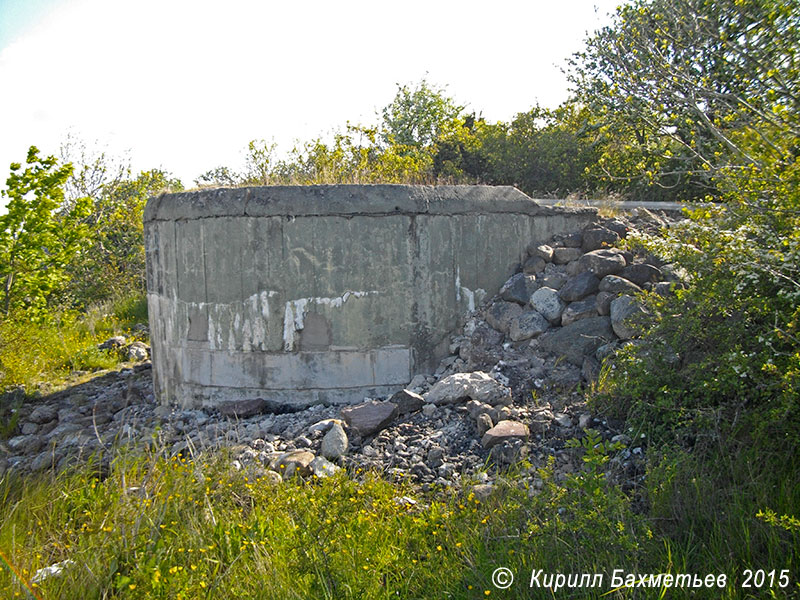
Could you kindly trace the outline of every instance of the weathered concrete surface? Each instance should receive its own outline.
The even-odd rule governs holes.
[[[529,241],[549,239],[554,233],[579,229],[594,217],[594,209],[557,209],[542,207],[514,188],[479,186],[344,185],[340,186],[290,186],[208,190],[159,196],[148,201],[144,216],[148,290],[155,391],[161,402],[197,406],[232,399],[261,397],[280,404],[345,403],[394,392],[409,382],[413,374],[430,371],[447,351],[447,336],[485,296],[494,294],[525,258]]]

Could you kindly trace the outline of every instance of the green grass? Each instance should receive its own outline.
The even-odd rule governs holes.
[[[50,321],[38,322],[23,318],[9,318],[0,322],[0,392],[20,385],[30,392],[40,385],[50,386],[60,383],[73,371],[94,371],[113,368],[120,362],[119,356],[112,352],[98,350],[97,345],[109,337],[120,334],[142,338],[140,334],[131,331],[137,323],[147,323],[147,312],[146,301],[143,295],[135,295],[94,307],[82,315],[66,313],[53,317]]]
[[[258,478],[256,472],[235,471],[225,455],[167,458],[163,453],[121,452],[103,469],[89,463],[69,472],[0,482],[0,549],[10,565],[0,572],[0,597],[85,598],[553,598],[549,590],[528,587],[533,569],[550,573],[603,573],[603,587],[557,591],[554,597],[593,598],[609,592],[613,569],[640,574],[665,572],[728,575],[726,589],[701,590],[692,597],[723,598],[769,597],[769,590],[741,590],[743,569],[791,569],[793,588],[772,588],[778,598],[797,593],[798,533],[757,519],[751,491],[715,494],[715,479],[692,484],[692,461],[652,470],[652,477],[665,485],[651,496],[661,503],[647,515],[635,514],[622,490],[605,482],[601,467],[606,460],[605,449],[590,438],[584,445],[586,470],[557,484],[548,468],[538,471],[543,483],[538,493],[529,489],[530,475],[525,464],[501,478],[493,495],[481,503],[472,493],[441,490],[423,494],[407,482],[392,483],[372,473],[342,473],[328,480],[292,480],[276,486]],[[28,591],[32,575],[40,568],[69,559],[75,562],[60,576],[50,577]],[[797,486],[760,494],[773,499],[766,507],[780,511],[797,499]],[[491,575],[497,567],[508,567],[517,579],[507,591],[495,588]],[[604,597],[623,598],[659,597],[663,591],[632,588],[613,592]],[[689,590],[667,590],[667,597],[683,597]],[[712,519],[722,501],[727,501],[728,511]],[[416,505],[397,502],[403,495],[415,499]]]

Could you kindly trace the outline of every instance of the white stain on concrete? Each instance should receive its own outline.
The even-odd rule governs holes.
[[[332,308],[340,308],[351,298],[362,298],[370,295],[379,294],[379,291],[374,290],[370,291],[347,291],[342,296],[334,297],[316,297],[302,298],[285,302],[283,339],[284,343],[284,350],[290,352],[295,349],[296,333],[304,328],[304,320],[308,304],[314,304],[328,306]]]
[[[461,285],[460,274],[460,268],[457,264],[456,272],[455,285],[456,300],[460,303],[462,300],[462,293],[466,300],[468,312],[471,312],[475,310],[476,304],[482,302],[486,295],[486,291],[481,288],[478,288],[473,291],[466,287]]]

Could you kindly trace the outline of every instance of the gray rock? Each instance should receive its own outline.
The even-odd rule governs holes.
[[[591,425],[592,421],[592,416],[588,413],[582,413],[579,417],[578,423],[578,427],[582,430],[587,428]]]
[[[500,289],[499,294],[501,299],[510,302],[514,302],[521,305],[527,304],[531,294],[538,288],[535,277],[531,275],[527,275],[523,273],[517,273],[510,278]]]
[[[572,427],[573,424],[570,416],[564,413],[555,413],[554,418],[554,422],[561,427],[566,428]]]
[[[536,433],[545,433],[550,427],[555,418],[553,412],[548,408],[544,407],[534,408],[530,421],[530,428]]]
[[[489,404],[493,406],[500,404],[511,404],[511,391],[505,386],[501,384],[489,375],[480,371],[469,373],[456,373],[445,378],[436,383],[424,397],[427,402],[436,405],[456,403],[463,400],[470,399]]]
[[[618,250],[612,249],[599,249],[587,253],[580,257],[579,263],[583,269],[591,272],[601,279],[607,275],[619,273],[625,268],[626,264],[625,258]]]
[[[42,471],[53,466],[53,464],[58,462],[58,457],[54,462],[54,456],[52,452],[48,451],[45,451],[40,453],[31,461],[30,468],[32,472],[37,472]]]
[[[58,418],[58,413],[55,407],[48,405],[40,405],[35,408],[28,417],[28,421],[37,424],[44,424]]]
[[[340,467],[339,467],[324,458],[317,456],[309,463],[308,467],[313,475],[320,479],[330,477],[340,470]]]
[[[488,431],[494,427],[494,423],[488,413],[482,413],[477,416],[476,421],[476,426],[479,436],[482,437]]]
[[[616,294],[601,291],[597,294],[596,299],[596,308],[599,315],[604,316],[609,316],[610,312],[610,305],[612,301],[616,298]]]
[[[12,437],[7,441],[7,445],[12,454],[33,454],[41,450],[45,444],[45,440],[40,435],[23,435]]]
[[[265,412],[267,405],[266,401],[262,398],[252,398],[254,399],[232,400],[220,402],[217,407],[222,416],[242,419],[251,417]]]
[[[512,409],[507,406],[500,406],[498,407],[494,407],[489,414],[493,422],[494,423],[498,423],[503,420],[511,420],[512,414]]]
[[[484,448],[488,449],[504,441],[515,439],[526,441],[530,434],[529,428],[524,424],[519,422],[508,420],[502,420],[484,434],[481,441]]]
[[[561,246],[573,248],[580,248],[582,245],[582,233],[578,231],[564,234],[556,234],[552,239]]]
[[[621,294],[635,294],[642,291],[638,285],[627,279],[621,276],[613,275],[607,275],[600,281],[599,290],[605,292],[609,292],[616,295]]]
[[[664,282],[656,282],[652,287],[652,291],[659,295],[664,297],[668,296],[674,292],[672,291],[676,288],[676,283],[663,281]]]
[[[340,412],[346,423],[360,435],[365,437],[383,429],[393,420],[397,413],[397,405],[391,402],[369,401],[356,406],[343,408]]]
[[[531,295],[530,302],[532,307],[541,314],[551,323],[556,324],[560,323],[562,313],[567,304],[559,297],[559,292],[554,289],[547,287],[542,287]]]
[[[544,316],[539,311],[527,311],[512,319],[509,333],[511,340],[518,341],[529,339],[538,335],[549,329],[550,324]]]
[[[521,439],[507,439],[491,447],[489,454],[490,460],[498,465],[511,465],[527,458],[529,451],[529,446]]]
[[[553,263],[559,265],[565,265],[580,258],[582,254],[580,247],[558,247],[553,249]]]
[[[482,484],[476,484],[471,488],[471,492],[476,500],[480,502],[484,502],[489,499],[494,490],[494,485],[490,483],[484,483]]]
[[[609,318],[597,316],[580,320],[564,327],[553,329],[543,334],[538,338],[540,347],[556,355],[566,357],[568,361],[574,365],[582,366],[584,355],[594,353],[598,347],[614,339],[614,332]]]
[[[420,395],[408,389],[404,389],[392,395],[389,400],[393,403],[397,405],[398,415],[402,415],[420,410],[425,403],[424,398]]]
[[[435,469],[442,465],[444,461],[444,452],[442,448],[438,446],[433,446],[428,452],[426,458],[426,464],[430,469]]]
[[[323,457],[332,460],[336,460],[347,452],[349,442],[346,433],[339,423],[334,423],[329,431],[325,435],[322,440],[320,451]]]
[[[422,412],[424,416],[429,418],[433,416],[437,411],[438,407],[436,405],[432,404],[427,404],[423,406]]]
[[[654,283],[660,281],[663,276],[662,271],[658,268],[650,264],[642,263],[626,266],[618,275],[640,286],[646,283]]]
[[[595,296],[588,296],[582,300],[570,303],[566,308],[562,314],[562,326],[566,326],[579,320],[592,317],[598,316]]]
[[[602,363],[605,359],[614,354],[619,349],[620,345],[618,341],[614,341],[607,344],[602,345],[597,349],[595,353],[595,357],[598,361]]]
[[[537,282],[541,284],[541,287],[547,287],[558,290],[568,281],[569,277],[562,269],[558,271],[553,271],[544,274],[537,277]]]
[[[295,450],[281,454],[273,460],[270,466],[271,470],[281,474],[284,480],[296,475],[306,476],[311,474],[310,463],[316,458],[312,452],[305,450]]]
[[[122,347],[126,345],[127,339],[123,336],[115,336],[108,339],[102,343],[97,346],[98,349],[103,350],[115,350]]]
[[[598,291],[600,281],[596,275],[587,271],[578,274],[567,281],[558,292],[561,299],[567,302],[574,302]]]
[[[493,304],[486,313],[486,319],[487,323],[497,330],[507,334],[509,331],[512,319],[521,314],[523,310],[522,306],[514,302],[498,301]]]
[[[541,258],[547,262],[551,262],[553,257],[553,249],[550,245],[542,244],[533,248],[529,248],[529,252],[532,256]]]
[[[127,360],[132,361],[139,362],[147,360],[150,355],[150,347],[140,341],[136,341],[127,346],[125,351]]]
[[[636,316],[646,314],[640,303],[630,296],[624,295],[612,301],[610,308],[610,315],[612,328],[618,337],[623,340],[630,339],[638,335],[640,331],[636,324]]]
[[[527,259],[523,265],[523,273],[530,275],[534,275],[542,272],[545,268],[547,263],[542,257],[538,256],[532,256]]]
[[[489,414],[492,410],[492,406],[488,404],[474,400],[471,400],[465,405],[470,415],[473,419],[477,419],[480,414]]]
[[[603,222],[603,226],[618,234],[621,239],[626,239],[629,229],[625,224],[618,220],[614,219]]]
[[[330,418],[318,421],[312,425],[308,428],[308,432],[312,434],[319,432],[323,434],[327,433],[335,424],[339,424],[340,426],[344,423],[341,419]]]
[[[24,422],[20,428],[21,434],[24,435],[31,435],[35,434],[39,431],[39,427],[37,424],[30,422]]]
[[[583,233],[582,246],[583,253],[609,246],[614,246],[620,239],[619,235],[615,232],[602,226],[591,226],[584,229]]]
[[[588,383],[593,382],[597,380],[600,372],[600,362],[593,356],[585,356],[581,370],[582,379]]]

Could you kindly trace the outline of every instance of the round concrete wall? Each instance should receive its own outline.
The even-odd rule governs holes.
[[[493,295],[519,265],[530,241],[549,238],[553,233],[579,228],[591,219],[594,211],[544,208],[514,188],[479,186],[346,185],[342,186],[290,186],[207,190],[159,196],[148,201],[144,217],[148,296],[155,389],[159,401],[195,407],[224,400],[260,397],[280,405],[352,402],[397,391],[417,373],[430,371],[447,349],[447,336],[486,295]]]

